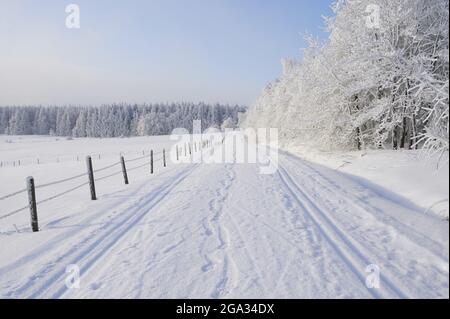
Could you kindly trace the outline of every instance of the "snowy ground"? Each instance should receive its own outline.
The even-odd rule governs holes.
[[[319,152],[303,146],[286,148],[292,153],[302,158],[348,174],[353,179],[383,193],[387,196],[391,196],[393,200],[401,201],[406,205],[414,205],[428,214],[434,214],[447,219],[449,218],[449,154],[447,153],[439,159],[439,156],[429,158],[423,151],[417,150],[405,151],[373,150],[349,152]]]
[[[0,135],[0,163],[2,167],[7,167],[24,166],[42,164],[51,164],[65,162],[69,162],[84,161],[85,155],[90,155],[96,160],[106,160],[117,159],[120,153],[127,157],[136,157],[143,154],[142,152],[148,153],[151,148],[160,149],[170,140],[166,136],[121,138],[92,139],[84,138],[76,138],[76,139],[60,137],[40,136],[10,136]]]
[[[7,298],[247,298],[449,298],[449,223],[436,214],[423,213],[425,205],[412,201],[406,193],[398,194],[368,175],[347,172],[345,166],[337,170],[325,165],[303,159],[286,152],[280,152],[276,174],[259,175],[259,165],[236,163],[208,164],[204,163],[176,164],[171,162],[163,169],[160,159],[153,175],[149,174],[149,164],[130,172],[130,185],[124,186],[120,174],[97,183],[98,201],[89,201],[88,189],[84,187],[66,195],[38,206],[41,232],[33,233],[29,229],[27,211],[0,220],[0,297]],[[151,147],[157,152],[171,143],[167,137],[129,139],[56,141],[44,142],[40,148],[36,140],[23,138],[20,146],[9,143],[0,143],[1,156],[8,159],[45,153],[51,157],[55,152],[76,154],[83,145],[83,153],[91,151],[117,153],[110,158],[94,160],[94,168],[106,166],[116,161],[118,151],[140,152]],[[84,163],[74,160],[42,165],[33,164],[0,168],[0,197],[23,187],[25,176],[34,175],[37,185],[84,172]],[[73,264],[80,268],[80,287],[69,289],[66,283],[67,278],[66,267]],[[26,204],[26,196],[22,194],[11,200],[0,201],[0,215]],[[76,181],[37,190],[38,200],[77,185]],[[417,193],[425,192],[430,183],[448,187],[448,176],[436,175],[434,182],[415,185]],[[374,268],[380,270],[381,280],[379,288],[368,288],[366,282]],[[365,160],[379,155],[359,157],[357,167],[364,171]],[[207,158],[209,150],[204,149],[202,157]],[[103,171],[98,177],[109,175],[109,171]],[[138,161],[129,165],[138,167],[142,162]],[[27,154],[27,149],[35,149],[34,154]]]

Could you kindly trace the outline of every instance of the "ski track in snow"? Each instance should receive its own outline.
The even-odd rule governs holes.
[[[73,298],[84,297],[105,298],[303,298],[408,298],[413,297],[449,298],[448,229],[446,243],[431,230],[419,228],[422,222],[430,223],[441,232],[449,224],[418,213],[373,191],[339,172],[326,170],[281,151],[278,170],[274,175],[258,175],[258,166],[251,164],[189,164],[164,177],[150,193],[144,190],[155,181],[151,179],[133,187],[119,200],[106,196],[107,206],[77,222],[78,227],[66,228],[30,253],[11,261],[0,268],[0,296],[8,298]],[[68,289],[65,284],[66,268],[71,263],[79,266],[83,284],[82,289]],[[379,266],[381,273],[380,289],[366,288],[366,267],[372,264]],[[46,225],[54,232],[54,226],[73,223],[72,218],[64,218]],[[412,216],[412,222],[404,216]]]
[[[280,167],[280,176],[283,182],[289,190],[293,198],[302,206],[304,211],[313,222],[320,233],[334,249],[334,250],[342,259],[346,263],[348,267],[358,278],[363,284],[365,281],[365,275],[362,271],[367,265],[371,264],[370,259],[366,257],[354,243],[332,223],[322,210],[316,206],[314,202],[298,185],[289,175],[283,167]],[[399,297],[407,297],[403,293],[396,288],[391,282],[385,279],[387,285],[396,292]],[[374,297],[378,298],[380,296],[377,291],[372,289],[370,290]]]
[[[156,205],[180,182],[188,176],[197,166],[195,166],[179,173],[169,179],[164,183],[154,192],[150,193],[143,197],[135,204],[129,207],[115,220],[110,222],[90,233],[80,242],[57,259],[50,262],[44,267],[36,272],[25,284],[14,288],[7,297],[23,297],[36,298],[41,297],[45,292],[45,296],[51,298],[58,298],[62,296],[67,289],[64,279],[66,275],[66,265],[75,264],[79,266],[81,273],[85,273],[93,266],[99,262],[100,258],[110,252],[115,243],[119,241],[128,232]],[[0,275],[4,273],[3,269],[0,269]]]

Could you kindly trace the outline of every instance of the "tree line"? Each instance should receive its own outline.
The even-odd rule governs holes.
[[[211,105],[200,103],[167,103],[165,104],[155,104],[135,105],[123,104],[105,105],[96,107],[76,106],[10,106],[0,107],[0,134],[19,135],[49,135],[77,137],[120,137],[170,134],[176,128],[184,128],[191,132],[194,120],[201,120],[203,129],[211,127],[221,128],[223,126],[236,127],[238,123],[238,113],[246,112],[245,106]]]

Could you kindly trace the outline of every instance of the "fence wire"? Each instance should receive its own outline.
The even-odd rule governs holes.
[[[14,211],[8,213],[4,215],[0,216],[0,220],[13,215],[29,208],[29,206],[24,206],[26,207],[23,207]]]
[[[120,164],[120,162],[116,162],[112,164],[107,166],[93,171],[95,173],[96,173],[106,170],[110,168],[115,167],[115,166]]]
[[[118,171],[114,173],[98,178],[95,178],[94,181],[100,181],[108,178],[111,177],[121,174],[122,174],[122,170]]]
[[[4,196],[0,197],[0,201],[3,200],[10,198],[25,192],[27,191],[27,188],[23,189],[22,189]]]
[[[42,188],[54,185],[59,184],[76,179],[81,178],[79,177],[87,176],[87,173],[83,173],[81,174],[67,178],[51,182],[48,183],[35,186],[36,189]]]
[[[149,163],[144,163],[144,164],[131,168],[127,168],[127,172],[130,171],[131,171],[141,168],[145,166],[148,166],[149,168]]]
[[[83,187],[89,184],[89,182],[85,182],[69,189],[47,198],[40,201],[36,202],[36,205],[39,205],[60,197]],[[80,178],[87,175],[87,173],[80,174],[47,183],[35,186],[35,189],[39,189],[63,183]],[[0,220],[9,217],[25,210],[29,209],[29,204],[27,206],[20,208],[0,216]],[[8,199],[23,193],[27,192],[27,188],[25,188],[14,192],[0,197],[0,201]],[[98,173],[114,167],[122,163],[119,161],[107,166],[98,169],[93,171],[94,173]],[[99,181],[124,173],[120,170],[102,177],[94,179],[95,181]],[[127,163],[131,163],[144,159],[150,159],[152,154],[148,154],[143,156],[124,161]],[[153,163],[160,161],[163,157],[163,151],[158,152],[153,152]],[[146,162],[146,163],[127,169],[127,171],[132,171],[150,165],[150,162]]]
[[[42,204],[46,202],[50,201],[64,195],[76,190],[84,186],[89,184],[89,182],[86,182],[70,189],[60,193],[52,196],[43,200],[39,201],[37,201],[36,205]]]
[[[129,163],[137,161],[142,159],[146,159],[147,157],[147,159],[151,158],[151,154],[148,154],[137,158],[126,160],[124,161],[127,163]],[[161,151],[159,152],[154,152],[153,154],[154,158],[155,156],[163,153],[162,151]]]
[[[147,155],[136,158],[128,160],[125,160],[126,163],[129,163],[137,161],[142,159],[149,158],[150,158],[150,154],[148,155]]]

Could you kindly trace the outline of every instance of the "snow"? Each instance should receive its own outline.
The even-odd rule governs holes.
[[[29,230],[28,211],[0,220],[0,298],[424,298],[449,298],[449,223],[435,214],[424,213],[425,204],[441,197],[425,189],[430,185],[437,189],[448,186],[448,175],[435,174],[435,179],[425,179],[422,185],[411,181],[421,177],[410,172],[418,163],[401,159],[410,153],[373,152],[359,158],[356,154],[330,154],[328,164],[313,153],[315,160],[280,151],[276,174],[259,174],[259,164],[239,163],[194,163],[176,164],[170,161],[165,169],[158,160],[154,175],[150,175],[149,165],[129,172],[130,185],[124,185],[121,174],[97,183],[98,201],[90,201],[87,186],[38,207],[41,232],[33,233]],[[1,137],[18,143],[0,143],[1,156],[10,160],[22,157],[48,156],[96,152],[111,155],[94,162],[94,169],[116,162],[119,151],[134,153],[130,158],[142,156],[142,150],[153,148],[157,152],[175,143],[167,137],[114,139],[76,139],[72,141],[35,137]],[[1,168],[0,197],[24,187],[24,177],[34,175],[37,185],[84,172],[84,161],[69,160],[41,165],[32,164]],[[69,188],[84,180],[75,181],[37,190],[38,200]],[[25,203],[27,198],[19,196],[12,200],[0,201],[0,215]],[[69,265],[77,265],[80,272],[79,289],[65,285],[71,273],[67,271]],[[366,281],[375,264],[381,275],[379,288],[368,288]],[[334,169],[343,158],[350,158],[353,163]],[[203,156],[208,157],[208,149],[203,149]],[[412,199],[420,193],[424,199]],[[143,163],[138,160],[129,167]],[[374,164],[377,171],[368,170]]]
[[[421,150],[404,150],[400,151],[384,150],[375,150],[340,152],[326,152],[313,149],[304,145],[287,147],[285,148],[298,156],[348,174],[349,177],[375,191],[391,196],[394,201],[401,201],[406,205],[414,206],[425,213],[433,213],[443,218],[449,219],[449,170],[448,153],[440,160],[436,157],[430,158]]]
[[[16,136],[0,135],[0,150],[2,166],[9,166],[18,165],[19,160],[21,166],[34,165],[30,168],[32,172],[41,167],[36,163],[45,164],[52,164],[60,162],[76,162],[77,160],[84,163],[85,156],[90,155],[97,161],[100,154],[100,160],[117,160],[120,153],[127,157],[137,157],[144,152],[148,154],[151,148],[160,149],[169,141],[167,136],[123,138],[109,138],[99,139],[54,137],[48,136]],[[56,165],[57,169],[62,165]]]

